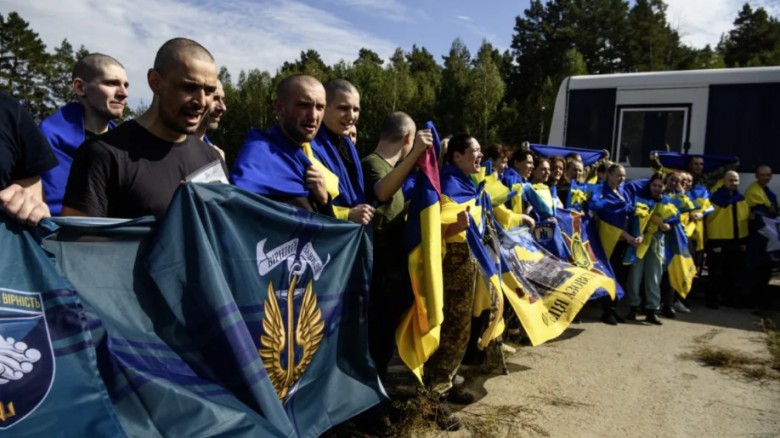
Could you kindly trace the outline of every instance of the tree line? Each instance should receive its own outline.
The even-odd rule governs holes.
[[[235,156],[249,127],[271,127],[275,120],[271,104],[275,87],[286,76],[297,73],[311,74],[324,82],[336,78],[344,78],[355,84],[361,94],[361,113],[358,125],[358,148],[361,156],[373,149],[378,139],[378,130],[385,115],[396,110],[405,111],[417,121],[433,120],[445,133],[468,131],[485,145],[495,141],[514,145],[526,140],[543,142],[550,122],[558,85],[568,75],[780,65],[780,22],[761,8],[753,9],[747,2],[738,12],[732,29],[722,36],[716,47],[693,48],[682,43],[680,34],[669,22],[663,0],[597,0],[532,0],[528,8],[516,19],[511,47],[502,53],[485,40],[474,55],[457,37],[440,63],[425,47],[415,45],[408,51],[399,48],[386,60],[369,48],[362,48],[355,60],[327,65],[316,50],[302,51],[299,58],[284,63],[274,74],[256,69],[241,71],[235,79],[224,66],[218,74],[224,85],[228,110],[218,130],[209,133],[210,138],[225,149],[229,163]],[[70,100],[70,74],[76,60],[90,52],[83,45],[76,51],[66,39],[50,53],[38,35],[18,13],[10,12],[5,17],[0,14],[0,88],[8,91],[21,101],[37,120],[41,120]],[[137,107],[129,116],[144,110]]]

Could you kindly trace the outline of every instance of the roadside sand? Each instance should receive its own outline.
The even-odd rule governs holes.
[[[760,327],[760,319],[749,311],[725,308],[711,310],[694,301],[697,305],[692,314],[682,314],[675,320],[665,319],[661,327],[635,323],[624,324],[614,327],[598,322],[598,309],[584,309],[584,323],[573,325],[559,340],[535,347],[519,347],[517,352],[507,357],[508,375],[478,377],[466,384],[467,390],[477,396],[478,401],[459,412],[466,426],[462,431],[450,433],[430,432],[432,436],[473,436],[630,437],[634,436],[695,437],[780,436],[780,381],[768,378],[757,380],[703,365],[686,356],[697,346],[710,345],[738,350],[758,358],[769,360],[765,334]]]

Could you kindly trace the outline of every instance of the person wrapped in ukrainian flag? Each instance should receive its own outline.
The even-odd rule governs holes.
[[[590,198],[588,202],[588,207],[591,212],[595,213],[598,221],[598,235],[616,278],[621,285],[625,285],[628,274],[628,266],[623,264],[623,257],[628,245],[635,246],[639,245],[643,239],[641,234],[635,236],[627,231],[630,218],[634,211],[633,197],[625,185],[626,175],[624,167],[619,164],[612,164],[607,168],[606,177],[601,191]],[[603,312],[602,317],[603,322],[610,325],[625,322],[625,319],[617,314],[615,302],[608,297],[604,297],[602,303]]]
[[[451,392],[453,379],[465,354],[470,335],[474,301],[479,268],[467,241],[467,233],[471,224],[484,233],[486,224],[485,209],[490,207],[489,198],[485,195],[482,184],[478,186],[472,177],[480,172],[482,155],[481,148],[477,140],[466,134],[457,134],[450,139],[445,158],[445,164],[441,170],[441,209],[442,235],[446,250],[442,261],[443,285],[443,308],[444,318],[441,326],[439,347],[426,363],[425,374],[428,388],[442,399],[447,398],[454,402],[468,403],[474,400],[468,393]]]

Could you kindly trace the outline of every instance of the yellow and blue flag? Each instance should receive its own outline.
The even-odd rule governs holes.
[[[424,364],[439,346],[441,324],[443,320],[443,288],[442,265],[441,210],[440,202],[441,192],[437,157],[440,143],[438,134],[432,123],[427,122],[424,129],[431,129],[434,139],[434,147],[430,148],[417,160],[418,170],[411,192],[405,232],[405,240],[408,253],[408,265],[414,296],[413,306],[404,316],[396,331],[396,340],[399,356],[421,382]]]
[[[549,158],[556,156],[565,156],[571,153],[577,153],[582,157],[583,165],[585,166],[589,166],[601,159],[605,156],[604,151],[598,150],[579,148],[564,146],[557,146],[534,144],[530,144],[531,150],[537,155]]]
[[[549,254],[535,242],[526,226],[507,231],[498,230],[500,236],[502,260],[502,289],[505,297],[517,315],[533,345],[538,345],[555,338],[565,331],[579,311],[595,292],[600,290],[610,294],[614,299],[615,287],[614,280],[598,273],[560,260]]]

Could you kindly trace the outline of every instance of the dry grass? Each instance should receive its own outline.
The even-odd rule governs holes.
[[[550,433],[535,423],[541,418],[538,410],[521,406],[499,405],[501,406],[485,406],[473,411],[463,411],[459,413],[463,420],[465,427],[476,437],[505,437],[530,436],[549,437]]]
[[[780,380],[780,373],[773,369],[772,363],[764,359],[758,358],[736,350],[728,349],[711,345],[703,345],[697,347],[694,351],[686,356],[691,359],[695,360],[703,365],[729,372],[733,372],[737,373],[743,377],[752,380],[761,380],[769,378]]]
[[[762,321],[762,325],[767,335],[767,346],[772,358],[771,367],[775,370],[780,371],[780,333],[777,329],[777,322],[770,318],[764,318]]]

